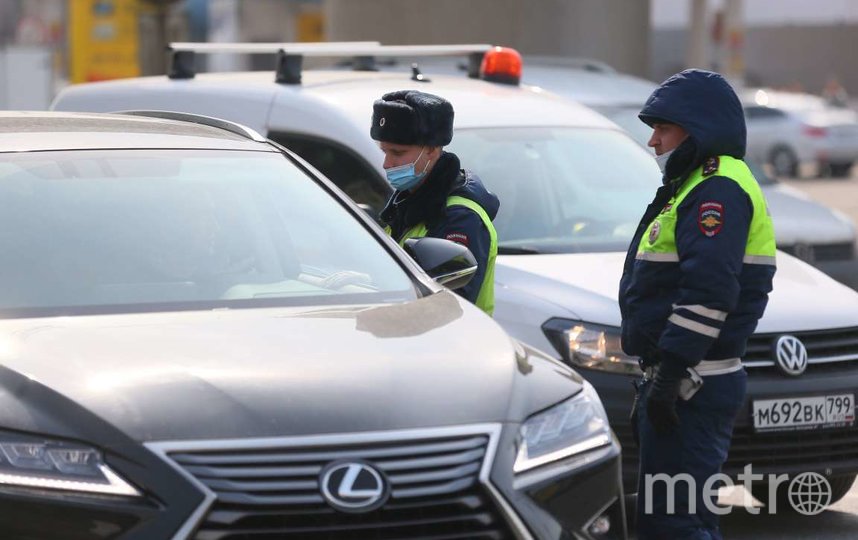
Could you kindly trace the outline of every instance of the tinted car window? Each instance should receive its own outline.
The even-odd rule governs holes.
[[[768,107],[753,107],[745,107],[745,114],[747,118],[755,120],[760,119],[768,119],[781,118],[785,116],[784,112],[779,110]]]
[[[500,245],[508,247],[526,247],[550,252],[609,251],[626,248],[646,207],[660,184],[661,175],[652,156],[622,132],[602,129],[548,128],[459,129],[453,139],[451,150],[459,155],[464,166],[473,170],[500,199],[500,209],[494,222],[498,232]]]
[[[379,179],[379,175],[361,158],[351,151],[333,142],[318,138],[313,138],[292,134],[272,132],[268,135],[271,139],[296,153],[316,168],[341,189],[355,202],[368,205],[378,211],[382,209],[390,194],[389,186]]]
[[[114,306],[114,311],[136,311],[155,304],[160,309],[184,309],[207,305],[235,306],[269,304],[375,302],[410,299],[417,295],[409,277],[372,234],[333,197],[282,155],[273,153],[158,150],[7,153],[0,180],[0,240],[0,310],[93,306]]]

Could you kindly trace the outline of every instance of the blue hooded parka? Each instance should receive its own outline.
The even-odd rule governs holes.
[[[672,154],[667,164],[663,182],[641,220],[626,257],[619,294],[622,317],[622,345],[625,352],[640,357],[644,365],[652,365],[667,357],[688,368],[703,360],[718,360],[743,357],[747,343],[766,307],[774,273],[774,239],[762,194],[751,176],[745,176],[745,186],[724,172],[726,161],[747,170],[741,159],[745,156],[746,130],[743,109],[735,93],[725,79],[716,73],[699,70],[686,70],[668,79],[648,99],[639,116],[646,124],[671,123],[683,127],[689,136]],[[675,260],[641,258],[638,247],[660,232],[653,232],[651,225],[658,216],[667,213],[675,217]],[[766,212],[768,242],[772,256],[750,262],[746,250],[755,210]],[[705,179],[677,198],[686,182],[699,181],[701,175]],[[670,202],[679,200],[675,209]]]

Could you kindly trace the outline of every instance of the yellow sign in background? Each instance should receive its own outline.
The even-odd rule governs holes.
[[[139,10],[138,0],[69,0],[69,41],[70,79],[74,83],[113,79],[127,77],[135,77],[140,75],[138,18]]]
[[[296,27],[297,41],[302,42],[315,42],[324,41],[324,16],[320,9],[305,9],[298,14],[296,20]]]

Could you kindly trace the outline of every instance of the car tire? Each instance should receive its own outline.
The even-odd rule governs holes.
[[[844,497],[850,491],[857,475],[852,475],[829,477],[827,479],[831,488],[831,499],[829,505],[832,505]],[[789,482],[784,482],[778,486],[776,497],[777,511],[796,512],[789,500],[789,494],[788,492]],[[752,495],[763,504],[769,506],[769,485],[765,482],[757,482],[752,484],[751,491]]]
[[[770,152],[769,161],[773,169],[775,176],[780,177],[794,177],[798,176],[798,172],[799,164],[797,156],[793,150],[786,146],[777,146]]]
[[[850,175],[853,164],[852,162],[847,162],[845,163],[830,163],[828,169],[829,167],[830,176],[836,178],[842,178],[846,177]]]

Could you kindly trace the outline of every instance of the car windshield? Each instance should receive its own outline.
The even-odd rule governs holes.
[[[171,150],[102,150],[97,151],[6,153],[0,166],[0,278],[0,317],[101,312],[124,312],[277,305],[392,302],[413,299],[417,294],[411,278],[370,232],[333,197],[280,153]]]
[[[661,175],[652,156],[622,132],[609,129],[563,128],[495,128],[458,130],[449,148],[461,158],[464,167],[474,171],[500,199],[500,209],[495,221],[501,253],[563,253],[626,250],[642,214],[660,184]]]

